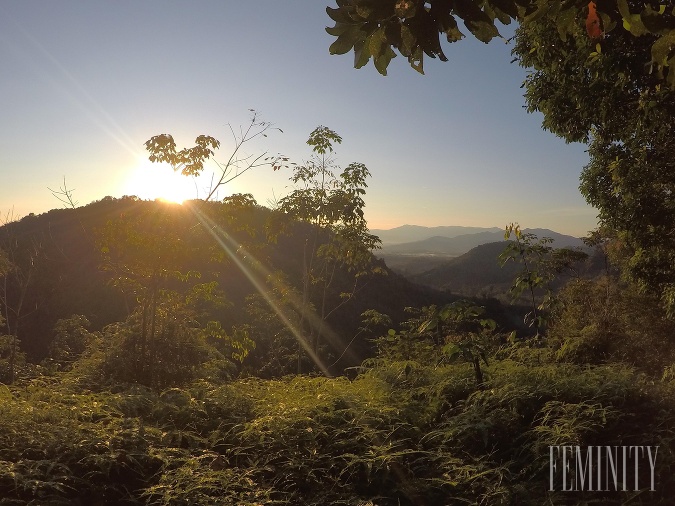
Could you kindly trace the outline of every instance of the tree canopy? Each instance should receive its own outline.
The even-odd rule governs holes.
[[[522,66],[532,69],[524,83],[528,110],[544,113],[543,127],[570,142],[586,142],[589,146],[590,163],[582,170],[580,190],[589,203],[598,209],[601,224],[616,232],[622,252],[625,273],[642,287],[660,294],[670,312],[675,311],[674,287],[675,277],[675,241],[673,237],[675,218],[675,203],[672,196],[675,185],[675,168],[672,157],[675,134],[672,118],[675,113],[675,94],[671,88],[662,85],[659,74],[644,67],[657,36],[651,35],[635,37],[625,30],[614,31],[598,43],[582,36],[584,28],[579,21],[571,37],[562,42],[554,31],[552,22],[522,26],[517,32],[514,54]]]
[[[497,22],[507,26],[513,20],[525,26],[544,20],[553,21],[554,26],[547,25],[564,41],[569,36],[578,36],[577,20],[584,20],[586,30],[582,35],[586,38],[597,39],[615,31],[626,31],[636,36],[651,35],[650,52],[643,63],[653,63],[671,85],[675,87],[675,75],[667,70],[675,63],[675,7],[657,2],[637,2],[630,0],[599,0],[589,2],[585,0],[385,0],[336,0],[337,8],[327,7],[327,13],[336,24],[325,30],[337,39],[330,46],[330,54],[345,54],[353,50],[356,68],[364,67],[372,58],[376,69],[385,76],[390,60],[398,53],[407,59],[413,68],[422,73],[424,55],[446,61],[441,44],[441,34],[450,42],[460,41],[465,35],[459,27],[458,20],[463,22],[466,29],[480,41],[487,42],[500,35]]]

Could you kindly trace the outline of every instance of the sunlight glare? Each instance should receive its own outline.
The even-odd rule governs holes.
[[[140,158],[128,177],[123,189],[125,195],[134,195],[142,199],[153,200],[157,199],[182,204],[184,201],[197,198],[198,194],[194,179],[173,171],[169,164],[163,163],[153,163],[146,159]]]

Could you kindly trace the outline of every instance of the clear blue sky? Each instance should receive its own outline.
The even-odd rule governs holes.
[[[228,125],[246,124],[250,108],[285,131],[250,147],[249,152],[282,152],[298,163],[309,157],[308,134],[318,125],[328,126],[344,137],[336,158],[343,167],[354,160],[365,163],[373,174],[366,197],[366,216],[372,228],[390,228],[404,224],[433,225],[501,226],[515,220],[525,227],[540,227],[580,236],[595,226],[596,213],[578,193],[578,175],[588,159],[583,145],[569,145],[541,129],[541,116],[526,114],[521,86],[526,71],[511,63],[510,47],[498,39],[486,45],[469,38],[445,47],[449,62],[426,59],[424,76],[413,71],[401,56],[392,61],[387,78],[379,75],[371,64],[355,71],[352,55],[331,56],[327,49],[334,39],[323,30],[331,22],[324,10],[329,3],[314,0],[196,1],[67,1],[5,0],[0,5],[0,212],[20,217],[31,212],[40,213],[61,205],[47,188],[58,188],[65,177],[80,206],[108,195],[138,194],[146,199],[161,187],[164,174],[157,166],[146,166],[143,142],[156,134],[171,133],[180,147],[189,145],[199,133],[212,135],[224,143],[216,159],[226,158],[231,144]],[[252,193],[263,204],[288,192],[288,174],[261,168],[238,179],[228,191]]]

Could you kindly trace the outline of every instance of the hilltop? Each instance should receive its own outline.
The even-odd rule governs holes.
[[[106,198],[75,209],[55,209],[39,215],[31,215],[0,227],[0,247],[9,250],[24,277],[30,275],[30,280],[24,288],[10,276],[7,296],[10,301],[23,299],[23,310],[18,325],[21,348],[33,360],[39,361],[48,356],[57,321],[79,314],[91,321],[91,330],[101,330],[109,324],[123,320],[133,313],[138,304],[136,295],[119,289],[120,273],[104,266],[105,235],[116,233],[116,241],[126,233],[135,233],[132,228],[126,232],[120,227],[145,227],[136,241],[155,234],[175,234],[176,239],[190,245],[191,254],[173,267],[189,276],[187,282],[171,281],[166,288],[186,287],[216,281],[229,302],[214,315],[225,326],[248,324],[247,310],[253,297],[260,296],[255,284],[271,289],[268,280],[281,274],[294,291],[302,288],[302,263],[307,235],[311,233],[311,226],[299,223],[273,240],[267,235],[271,210],[257,205],[238,208],[222,203],[195,201],[183,206],[157,201],[143,201],[134,197]],[[328,354],[337,357],[346,349],[361,325],[361,312],[374,309],[399,321],[405,318],[403,308],[448,301],[448,295],[413,283],[388,269],[383,262],[373,259],[373,263],[384,272],[380,275],[370,275],[359,279],[358,295],[342,303],[339,295],[350,290],[353,283],[347,271],[337,270],[335,283],[326,297],[332,304],[340,306],[327,321],[340,337]],[[254,261],[258,267],[243,270],[223,250],[216,247],[212,236],[197,231],[204,228],[191,208],[206,214],[226,230],[233,243],[232,251],[247,251],[241,258],[246,266]],[[351,344],[356,353],[344,365],[355,365],[368,354],[369,344],[363,338]],[[147,253],[150,266],[153,254],[160,258],[171,245]],[[138,246],[120,255],[137,255]],[[322,303],[318,293],[312,303],[317,307]]]

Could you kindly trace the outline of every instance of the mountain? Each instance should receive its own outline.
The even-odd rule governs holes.
[[[507,292],[520,266],[511,262],[502,268],[499,264],[497,258],[507,244],[503,241],[479,245],[460,256],[447,260],[442,264],[428,271],[410,277],[412,281],[424,285],[465,295],[479,295],[482,291],[489,295]]]
[[[511,261],[502,267],[499,265],[498,258],[505,248],[507,243],[503,241],[480,245],[460,256],[449,259],[427,271],[407,276],[414,282],[440,290],[446,290],[456,294],[473,297],[480,296],[502,298],[508,291],[515,277],[524,267],[520,264]],[[593,277],[599,274],[603,268],[603,262],[599,260],[598,255],[586,250],[591,255],[587,261],[575,267],[579,274],[585,277]],[[567,278],[563,275],[555,286],[565,282]]]
[[[413,242],[402,243],[383,247],[380,253],[383,255],[390,255],[394,254],[403,255],[429,255],[458,256],[479,245],[498,241],[503,238],[503,231],[487,231],[477,233],[465,234],[453,237],[439,236],[434,236],[426,239]]]
[[[452,237],[434,236],[418,241],[387,245],[377,252],[377,256],[383,259],[391,269],[405,276],[413,276],[434,268],[438,267],[450,258],[459,256],[480,245],[491,243],[501,243],[502,250],[505,246],[503,230],[496,229],[473,233],[465,234]],[[558,233],[548,229],[526,229],[522,232],[535,234],[538,238],[549,237],[554,241],[551,245],[557,248],[570,247],[568,248],[584,247],[584,243],[578,238]]]
[[[391,229],[372,229],[371,233],[378,236],[382,241],[383,246],[387,246],[396,244],[413,242],[428,239],[432,237],[455,237],[461,235],[471,234],[483,232],[503,232],[503,229],[496,227],[489,228],[481,227],[447,226],[428,227],[413,225],[404,225]]]
[[[382,246],[381,254],[402,254],[406,255],[425,254],[452,256],[460,255],[479,245],[504,240],[504,231],[498,229],[486,231],[450,236],[436,235],[420,240]],[[531,233],[540,238],[547,237],[553,239],[553,246],[558,248],[565,247],[583,247],[584,243],[578,238],[562,234],[546,229],[524,229],[523,233]]]
[[[271,210],[259,206],[235,212],[222,203],[194,201],[189,207],[158,202],[144,201],[131,197],[117,199],[107,198],[76,209],[57,209],[0,226],[0,249],[7,253],[16,267],[5,278],[7,284],[0,284],[0,302],[7,300],[11,309],[23,307],[20,318],[10,317],[11,330],[19,336],[21,349],[37,362],[47,356],[57,320],[77,314],[84,315],[91,323],[92,330],[100,330],[108,324],[126,319],[137,303],[134,295],[126,296],[112,284],[114,272],[102,270],[104,247],[101,238],[106,234],[126,233],[132,246],[118,255],[141,255],[144,233],[160,236],[164,229],[181,244],[188,244],[193,253],[181,260],[181,252],[175,254],[182,264],[175,266],[179,271],[201,273],[200,277],[188,276],[181,286],[217,281],[226,294],[229,304],[213,316],[227,328],[231,325],[248,323],[246,310],[249,296],[256,293],[256,285],[268,288],[267,281],[275,273],[282,272],[291,287],[301,290],[303,262],[310,225],[297,223],[275,241],[268,241],[266,227]],[[405,307],[448,303],[452,297],[413,283],[388,269],[379,261],[387,275],[363,276],[357,297],[345,302],[340,294],[353,288],[353,275],[337,268],[332,289],[326,295],[328,303],[340,306],[327,321],[344,342],[335,343],[335,355],[342,353],[362,325],[361,314],[370,308],[389,315],[396,321],[406,320]],[[227,232],[234,242],[245,245],[250,262],[257,260],[263,269],[259,272],[244,272],[219,249],[209,234],[199,232],[202,228],[195,209],[208,216]],[[153,256],[173,255],[172,248],[148,251],[146,259],[151,265]],[[362,355],[371,344],[364,340],[353,345]],[[129,275],[140,277],[142,265]],[[313,303],[318,308],[324,299],[318,298]],[[355,358],[349,365],[361,362]]]

